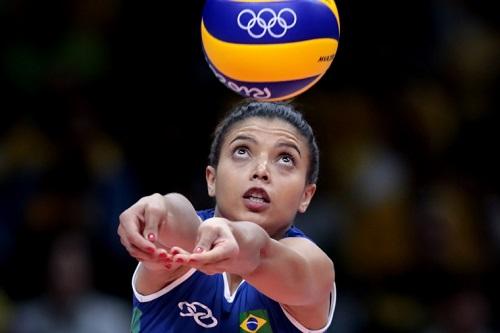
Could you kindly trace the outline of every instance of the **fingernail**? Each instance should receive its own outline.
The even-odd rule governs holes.
[[[172,265],[171,264],[167,264],[164,266],[168,269],[171,269]]]
[[[155,251],[155,249],[151,247],[148,247],[147,250],[149,253],[154,253]]]
[[[162,252],[162,253],[159,254],[159,257],[163,259],[168,257],[167,256],[166,254]]]
[[[189,261],[190,263],[194,263],[198,262],[197,259],[194,259],[190,258]]]
[[[149,233],[147,236],[147,237],[149,241],[154,242],[155,240],[155,235],[153,233]]]
[[[177,258],[176,261],[178,263],[182,263],[185,261],[181,258]]]
[[[171,251],[171,254],[174,255],[181,253],[177,250],[175,249]]]

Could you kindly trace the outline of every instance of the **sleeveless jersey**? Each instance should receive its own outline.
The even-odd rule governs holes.
[[[330,310],[328,322],[324,328],[319,330],[309,330],[296,321],[280,304],[266,296],[243,280],[233,294],[230,294],[228,279],[225,273],[210,275],[192,269],[161,290],[151,295],[140,295],[135,288],[135,273],[132,283],[134,293],[133,300],[134,307],[131,328],[131,333],[192,333],[203,332],[226,333],[238,332],[249,333],[269,333],[324,332],[330,325],[333,315],[336,299],[335,284],[331,297]],[[306,237],[302,231],[293,226],[286,233],[286,237]],[[213,209],[197,212],[202,220],[213,217]]]

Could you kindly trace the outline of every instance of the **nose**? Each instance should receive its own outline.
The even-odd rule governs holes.
[[[259,179],[268,182],[270,178],[267,161],[263,160],[259,161],[258,161],[252,174],[252,179]]]

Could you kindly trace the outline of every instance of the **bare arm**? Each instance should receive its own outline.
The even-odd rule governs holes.
[[[333,263],[323,251],[313,243],[305,238],[291,237],[278,241],[271,239],[262,251],[260,264],[255,271],[244,277],[247,281],[269,297],[277,301],[303,325],[310,329],[320,329],[327,323],[329,311],[331,306],[330,302],[334,279],[334,270]]]
[[[180,266],[172,262],[172,255],[168,252],[169,248],[175,245],[188,249],[192,249],[196,240],[197,231],[200,221],[191,203],[182,195],[174,193],[163,196],[156,194],[142,198],[135,204],[121,214],[118,232],[122,243],[131,255],[142,262],[136,276],[136,290],[142,294],[150,294],[159,290],[185,272],[189,268]]]
[[[328,295],[332,288],[334,277],[333,263],[322,250],[309,240],[297,237],[291,237],[277,241],[270,238],[266,244],[261,250],[260,263],[254,271],[244,276],[246,280],[267,295],[282,304],[304,306],[316,303]]]

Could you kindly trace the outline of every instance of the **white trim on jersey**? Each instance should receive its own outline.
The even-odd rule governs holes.
[[[287,312],[285,308],[280,304],[281,309],[292,324],[303,333],[320,333],[324,332],[328,329],[331,324],[332,321],[335,308],[337,296],[335,282],[333,285],[333,289],[331,293],[330,307],[329,311],[328,320],[326,324],[323,328],[316,330],[310,330],[305,327],[296,320],[291,314]]]
[[[229,283],[229,279],[226,272],[223,272],[222,275],[223,275],[224,287],[224,296],[228,303],[232,303],[233,302],[238,290],[240,287],[245,281],[246,280],[242,280],[237,287],[232,295],[231,295]]]
[[[138,301],[142,303],[151,301],[156,299],[164,295],[185,281],[195,273],[197,269],[191,269],[183,275],[177,279],[173,281],[168,285],[162,289],[152,294],[148,295],[143,295],[138,292],[135,287],[136,281],[136,276],[141,263],[139,263],[133,275],[132,280],[132,286],[133,292]]]

